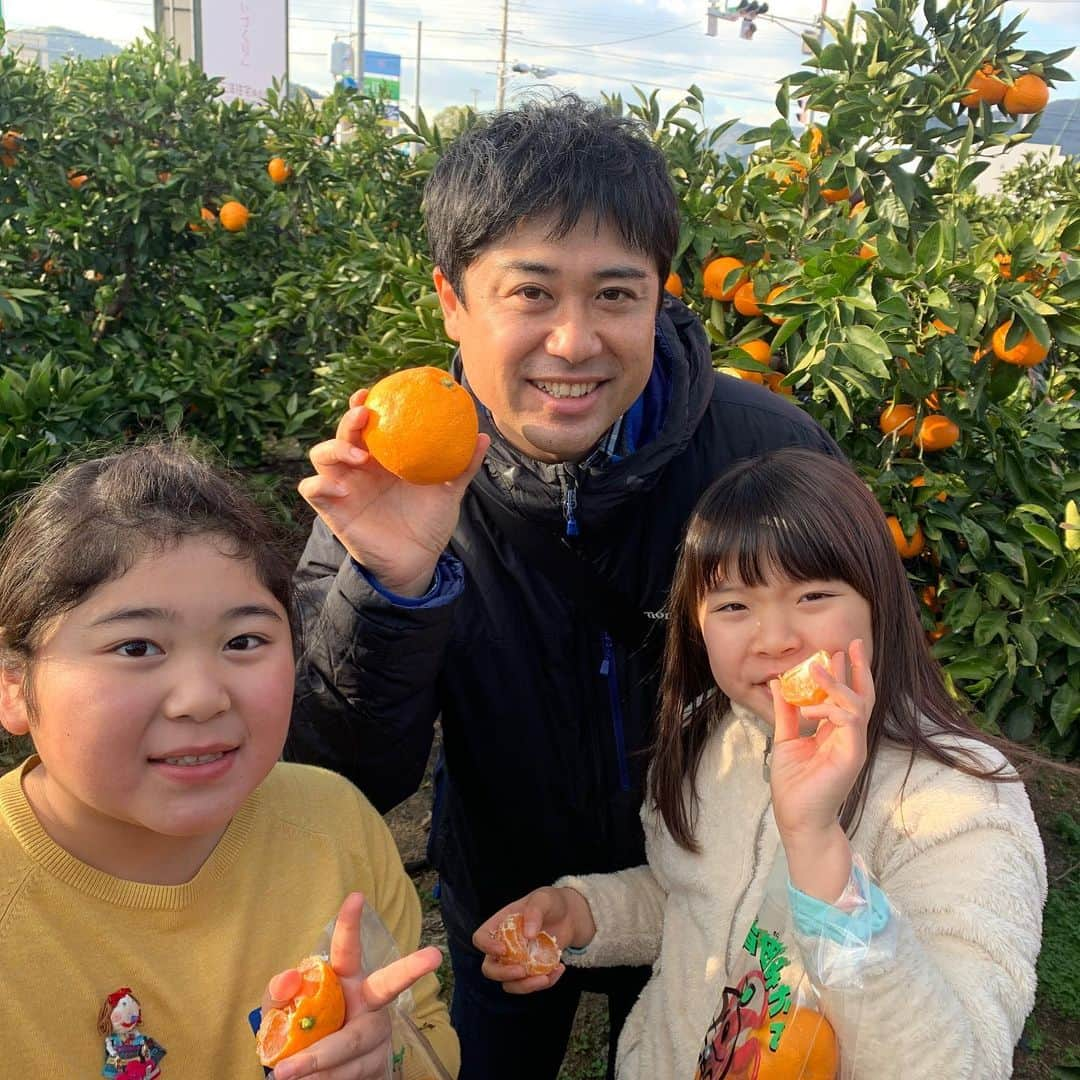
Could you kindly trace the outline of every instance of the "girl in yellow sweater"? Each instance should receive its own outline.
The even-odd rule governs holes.
[[[0,544],[0,722],[12,734],[31,733],[36,754],[0,780],[0,967],[7,975],[3,998],[4,1070],[12,1075],[262,1078],[248,1019],[250,1009],[296,993],[300,981],[290,966],[314,951],[325,924],[338,913],[328,956],[345,993],[345,1027],[274,1067],[277,1080],[327,1076],[383,1080],[392,1060],[401,1077],[423,1076],[393,1042],[388,1006],[403,991],[412,997],[412,1016],[449,1072],[456,1073],[459,1049],[437,992],[438,949],[419,949],[419,902],[383,821],[358,791],[340,777],[317,769],[278,763],[289,722],[293,687],[291,565],[264,515],[230,483],[179,446],[157,444],[70,466],[33,492]],[[361,949],[361,896],[379,913],[403,958],[370,973]]]

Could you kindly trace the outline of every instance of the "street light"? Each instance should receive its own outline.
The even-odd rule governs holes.
[[[511,69],[514,72],[520,74],[531,74],[540,79],[544,79],[557,74],[557,70],[540,65],[533,65],[522,62],[518,62],[513,65]]]

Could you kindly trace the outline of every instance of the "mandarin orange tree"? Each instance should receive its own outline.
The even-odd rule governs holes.
[[[409,178],[411,164],[381,123],[376,102],[341,92],[320,104],[273,91],[265,108],[222,102],[219,83],[178,58],[160,41],[150,40],[106,60],[69,62],[46,73],[11,54],[0,54],[0,135],[16,132],[0,166],[0,497],[32,480],[53,458],[92,438],[134,435],[149,428],[183,428],[216,444],[238,463],[259,464],[300,450],[322,427],[310,399],[315,361],[343,350],[361,333],[404,248],[419,226],[419,191]]]
[[[1080,417],[1074,397],[1080,372],[1080,208],[1074,176],[1054,175],[1055,198],[1018,206],[1008,196],[976,198],[973,183],[999,149],[1026,141],[1039,125],[1038,110],[1015,117],[984,99],[970,102],[975,74],[1051,94],[1070,76],[1056,66],[1070,50],[1049,55],[1023,49],[1018,19],[1004,26],[998,0],[914,4],[913,0],[878,0],[874,6],[828,22],[829,44],[807,39],[812,52],[804,68],[781,81],[776,122],[741,136],[753,149],[744,162],[710,152],[723,129],[705,130],[700,91],[662,115],[654,95],[624,107],[645,121],[669,155],[685,213],[675,270],[711,334],[717,366],[761,376],[763,364],[745,350],[747,342],[767,342],[772,388],[794,390],[795,399],[833,433],[889,514],[917,594],[928,634],[956,693],[970,699],[987,726],[1070,757],[1080,748],[1080,557],[1063,543],[1066,508],[1080,484]],[[729,304],[711,284],[710,264],[744,265],[750,284]],[[795,98],[811,113],[811,124],[797,131],[789,118]]]

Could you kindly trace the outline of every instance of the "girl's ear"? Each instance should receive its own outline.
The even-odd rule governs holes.
[[[0,664],[0,726],[13,735],[25,735],[29,730],[29,716],[26,704],[22,675],[11,667]]]

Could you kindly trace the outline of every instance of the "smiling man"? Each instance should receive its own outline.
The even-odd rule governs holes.
[[[416,488],[388,475],[364,452],[364,391],[355,393],[334,437],[311,450],[314,472],[299,489],[319,514],[301,564],[304,646],[289,753],[346,773],[384,811],[417,790],[440,717],[444,750],[437,773],[429,855],[440,876],[442,909],[455,976],[452,1018],[463,1048],[462,1080],[555,1080],[583,988],[609,997],[612,1043],[649,970],[568,971],[548,993],[514,997],[483,977],[470,937],[477,926],[511,899],[562,875],[623,869],[645,863],[639,811],[655,702],[666,598],[683,527],[699,495],[731,461],[790,444],[839,453],[827,436],[795,406],[757,386],[714,373],[705,330],[691,311],[662,291],[679,238],[679,210],[662,155],[638,124],[571,96],[497,115],[461,135],[442,156],[424,192],[426,224],[447,333],[460,345],[452,370],[478,401],[482,428],[471,468],[456,483]]]

